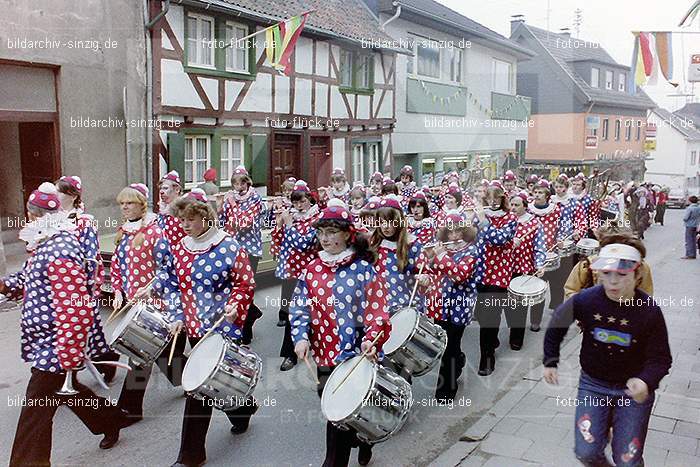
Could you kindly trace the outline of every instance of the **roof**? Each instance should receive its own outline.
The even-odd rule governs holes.
[[[316,10],[307,17],[305,32],[315,32],[336,37],[358,43],[371,40],[375,44],[397,43],[396,41],[380,29],[379,21],[360,0],[189,0],[195,3],[206,4],[232,10],[241,11],[247,16],[266,20],[270,22],[286,19],[310,10]],[[407,52],[401,49],[390,47],[382,47],[388,49]]]
[[[664,108],[658,107],[651,110],[662,118],[667,124],[689,139],[700,141],[700,132],[684,115],[680,115],[676,112],[672,113]]]
[[[540,44],[554,61],[569,77],[587,98],[589,102],[593,101],[598,104],[645,109],[655,108],[656,104],[640,88],[635,95],[624,92],[591,87],[586,80],[577,73],[573,63],[580,61],[594,61],[629,70],[627,66],[618,63],[601,47],[595,43],[572,38],[567,34],[555,33],[523,23],[513,32],[517,33],[520,28],[525,28]],[[566,47],[559,46],[562,41],[567,43]],[[632,74],[628,73],[627,80],[631,79]],[[576,48],[576,44],[585,46]]]
[[[445,24],[445,25],[458,27],[460,31],[470,34],[485,41],[495,43],[519,54],[529,57],[534,56],[534,52],[477,22],[433,0],[382,0],[380,8],[382,12],[394,14],[395,9],[392,3],[397,3],[404,8],[414,12],[419,15]]]
[[[674,114],[681,116],[686,119],[693,121],[694,124],[697,129],[700,129],[700,103],[686,103],[684,107],[674,112]]]

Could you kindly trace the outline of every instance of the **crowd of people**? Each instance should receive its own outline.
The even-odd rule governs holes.
[[[594,191],[587,176],[520,179],[510,170],[500,178],[462,187],[458,173],[448,173],[439,187],[417,186],[411,166],[403,167],[397,180],[375,172],[367,183],[349,184],[342,169],[333,169],[330,187],[313,190],[302,180],[286,179],[280,188],[281,195],[262,200],[245,168],[234,169],[230,191],[217,196],[214,186],[185,193],[178,173],[173,171],[161,178],[158,213],[148,211],[149,188],[139,182],[125,187],[116,198],[123,216],[110,269],[115,311],[140,299],[152,302],[167,321],[174,340],[154,362],[174,387],[180,386],[187,344],[193,347],[212,332],[254,349],[254,325],[263,314],[254,302],[256,268],[263,254],[261,230],[271,228],[270,252],[276,261],[275,276],[282,282],[278,326],[285,328],[280,344],[281,372],[311,358],[315,363],[319,397],[331,373],[343,362],[360,354],[380,364],[384,345],[392,334],[392,316],[411,307],[444,331],[446,346],[440,358],[434,397],[445,403],[455,399],[468,358],[461,348],[465,328],[478,321],[480,355],[474,361],[479,377],[489,377],[506,350],[500,348],[499,329],[505,315],[510,351],[517,352],[541,330],[545,309],[555,310],[544,339],[545,380],[556,384],[559,347],[570,324],[576,320],[584,335],[579,399],[613,397],[630,402],[619,415],[583,406],[576,413],[576,455],[591,465],[600,465],[611,424],[614,432],[613,455],[618,465],[640,465],[654,391],[672,363],[662,313],[652,301],[639,306],[625,300],[654,293],[642,238],[656,208],[656,221],[663,225],[663,192],[656,193],[646,185],[597,183]],[[76,380],[73,371],[96,363],[107,381],[113,380],[119,354],[107,345],[99,312],[90,300],[76,303],[76,298],[97,295],[103,276],[97,233],[84,210],[82,185],[78,176],[65,176],[55,184],[43,183],[28,199],[29,224],[20,233],[31,254],[22,270],[1,280],[0,293],[23,300],[21,357],[33,366],[26,397],[53,396],[65,403],[68,396],[56,395],[67,375],[74,380],[79,396],[103,401],[92,409],[71,407],[93,433],[104,435],[99,447],[109,450],[118,442],[120,430],[143,419],[143,401],[152,364],[133,367],[124,380],[118,405],[114,408]],[[21,410],[10,465],[45,464],[50,460],[53,409],[26,406]],[[182,420],[181,446],[175,465],[201,465],[206,459],[205,443],[213,407],[203,398],[188,393]],[[355,432],[327,422],[325,466],[348,465],[352,447],[359,447],[358,461],[365,466],[371,459],[373,446]],[[235,436],[246,431],[259,405],[254,398],[225,411]],[[410,383],[413,375],[396,369]]]

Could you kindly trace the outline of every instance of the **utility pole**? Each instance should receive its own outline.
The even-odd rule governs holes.
[[[579,38],[580,32],[580,28],[583,21],[583,10],[579,8],[577,8],[574,12],[574,18],[573,23],[575,31],[576,36],[574,37]]]

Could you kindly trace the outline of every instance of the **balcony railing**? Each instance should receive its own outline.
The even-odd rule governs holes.
[[[514,95],[492,92],[491,99],[492,119],[498,119],[524,121],[529,119],[531,112],[531,98],[526,96]]]

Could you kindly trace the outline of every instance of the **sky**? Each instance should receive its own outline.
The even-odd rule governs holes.
[[[684,0],[551,0],[549,8],[549,30],[555,32],[565,27],[569,27],[574,38],[575,34],[573,25],[574,11],[579,7],[583,12],[583,20],[578,38],[598,43],[619,63],[630,66],[634,42],[631,31],[691,31],[700,33],[700,17],[697,17],[690,28],[678,29],[678,24],[693,1]],[[509,38],[511,16],[517,14],[525,15],[525,22],[547,30],[548,21],[548,0],[436,0],[441,3]],[[691,53],[700,54],[700,34],[673,35],[674,77],[682,77],[687,70]],[[643,88],[659,105],[672,111],[682,107],[686,101],[685,97],[667,97],[680,92],[661,77],[660,84]],[[690,93],[692,85],[680,85],[682,94]],[[700,98],[700,83],[695,83],[696,103]]]

